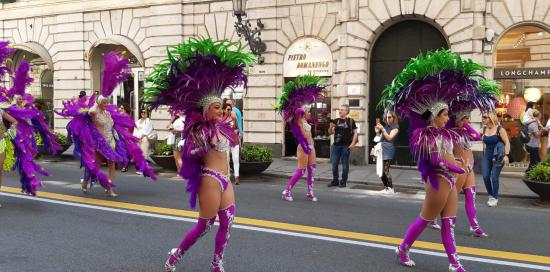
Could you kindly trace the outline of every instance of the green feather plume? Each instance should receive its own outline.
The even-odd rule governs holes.
[[[285,102],[289,100],[293,90],[299,89],[308,86],[321,86],[325,85],[325,81],[321,78],[310,74],[306,75],[297,76],[295,79],[288,82],[284,85],[281,93],[277,97],[277,101],[274,107],[277,110],[281,110],[284,106]]]
[[[486,69],[481,65],[476,63],[470,59],[462,59],[460,55],[447,49],[429,52],[424,56],[421,52],[418,57],[411,59],[404,69],[398,74],[390,84],[386,86],[382,93],[382,96],[377,106],[379,108],[386,108],[401,90],[410,84],[413,80],[419,80],[428,76],[433,76],[445,71],[451,70],[460,71],[466,76],[473,78],[479,77],[479,91],[485,93],[491,93],[498,97],[499,89],[499,84],[493,81],[482,78],[483,73]]]
[[[252,53],[245,51],[240,41],[232,42],[228,40],[223,40],[215,42],[209,38],[195,37],[191,37],[185,42],[175,46],[171,46],[167,47],[167,59],[153,67],[153,70],[144,81],[150,83],[151,87],[147,87],[144,92],[143,101],[148,102],[152,102],[156,101],[156,97],[163,91],[169,88],[170,84],[168,80],[168,73],[171,66],[175,64],[183,71],[197,54],[205,56],[209,56],[214,55],[220,58],[221,62],[225,65],[232,68],[244,64],[247,70],[257,59]]]

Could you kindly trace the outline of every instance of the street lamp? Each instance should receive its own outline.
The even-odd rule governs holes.
[[[241,17],[246,17],[246,0],[233,0],[233,10],[234,14],[237,18],[237,22],[235,24],[235,28],[239,37],[243,36],[248,43],[251,50],[254,54],[258,56],[258,63],[261,64],[264,62],[264,57],[260,55],[266,51],[266,45],[261,39],[261,30],[265,27],[259,18],[256,23],[257,26],[252,29],[249,19],[242,20],[244,19]]]

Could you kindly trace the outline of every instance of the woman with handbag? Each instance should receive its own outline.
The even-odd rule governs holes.
[[[380,193],[387,194],[393,194],[395,193],[393,188],[392,179],[390,172],[390,167],[391,163],[394,158],[395,150],[394,141],[399,131],[398,118],[395,112],[391,111],[387,111],[385,120],[386,126],[384,126],[378,121],[375,127],[375,132],[380,136],[382,148],[383,168],[383,172],[381,178],[384,188]]]
[[[148,112],[145,108],[140,113],[140,119],[136,123],[136,128],[134,131],[133,135],[139,139],[139,145],[141,149],[142,153],[145,158],[149,158],[150,148],[150,142],[155,140],[156,136],[156,132],[154,130],[152,123],[148,117]],[[139,176],[142,173],[138,171],[136,172]]]
[[[505,129],[499,124],[497,117],[493,112],[482,116],[483,129],[481,133],[482,141],[484,145],[482,164],[482,173],[484,182],[489,198],[487,204],[488,206],[493,207],[497,206],[498,202],[499,181],[500,173],[505,164],[507,165],[509,161],[510,144],[508,136]]]

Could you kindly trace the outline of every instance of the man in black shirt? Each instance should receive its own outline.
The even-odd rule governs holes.
[[[331,155],[333,178],[332,182],[327,186],[331,187],[333,186],[346,187],[346,183],[348,178],[350,150],[354,148],[357,141],[357,128],[354,120],[348,117],[349,111],[349,106],[345,104],[339,108],[339,118],[332,120],[329,130],[329,134],[334,134],[334,138]],[[340,160],[342,160],[343,167],[342,178],[339,183],[339,168]]]

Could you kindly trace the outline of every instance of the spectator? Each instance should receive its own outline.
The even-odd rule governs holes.
[[[145,108],[140,113],[140,119],[136,123],[136,128],[132,134],[139,139],[139,145],[145,158],[149,158],[150,148],[150,139],[154,138],[155,132],[152,123],[148,117],[148,112]],[[138,175],[143,174],[139,172],[136,172]]]
[[[228,167],[230,162],[229,156],[232,155],[233,169],[233,173],[235,180],[235,185],[240,185],[240,178],[239,174],[240,170],[240,145],[235,145],[237,146],[231,147],[230,151],[227,154]],[[237,135],[240,135],[239,130],[237,123],[236,116],[232,109],[233,107],[229,104],[224,104],[223,108],[224,110],[224,118],[231,120],[230,123],[234,130]]]
[[[177,114],[172,117],[172,120],[168,127],[170,131],[174,136],[173,156],[176,164],[178,176],[180,174],[182,163],[182,157],[181,157],[184,144],[184,139],[183,141],[182,135],[184,128],[185,117],[179,114]]]
[[[498,202],[499,181],[500,173],[504,165],[509,163],[510,142],[506,131],[500,124],[495,114],[492,113],[482,115],[483,128],[481,134],[484,147],[482,163],[482,173],[484,182],[489,198],[487,204],[488,206],[493,207],[497,206]]]
[[[345,187],[348,179],[350,150],[354,148],[357,141],[357,128],[354,120],[348,117],[349,111],[349,106],[345,104],[339,108],[339,117],[332,121],[329,128],[329,134],[334,134],[334,139],[331,154],[332,167],[333,181],[327,186],[332,187],[334,186]],[[339,165],[341,160],[342,162],[343,168],[341,181],[339,183]]]
[[[390,172],[390,167],[391,163],[394,158],[395,150],[394,141],[399,131],[398,118],[394,111],[390,111],[386,113],[385,122],[387,126],[383,126],[381,123],[377,123],[375,127],[375,132],[381,137],[382,147],[383,169],[383,173],[381,178],[385,188],[380,192],[385,193],[393,194],[395,193],[393,188],[392,179]]]
[[[230,99],[225,99],[224,104],[227,104],[231,106],[232,108],[232,117],[235,121],[236,119],[236,124],[238,127],[240,140],[242,145],[243,135],[243,120],[241,111],[234,105],[234,101]]]
[[[122,103],[119,108],[119,112],[129,115],[131,119],[131,109],[128,103]],[[130,163],[129,159],[124,166],[121,169],[122,172],[126,172],[128,171],[128,167]],[[128,130],[131,133],[135,132],[134,131],[134,127],[128,128]]]
[[[522,124],[526,124],[532,120],[533,120],[533,111],[534,103],[532,102],[528,102],[526,108],[525,112],[522,113],[520,117],[521,119]]]
[[[530,137],[529,138],[529,142],[526,143],[525,147],[530,156],[530,160],[529,165],[526,171],[527,172],[533,168],[536,164],[540,162],[540,156],[539,154],[541,142],[540,144],[541,132],[540,118],[541,114],[539,110],[533,109],[532,112],[532,120],[526,123],[528,132]]]

